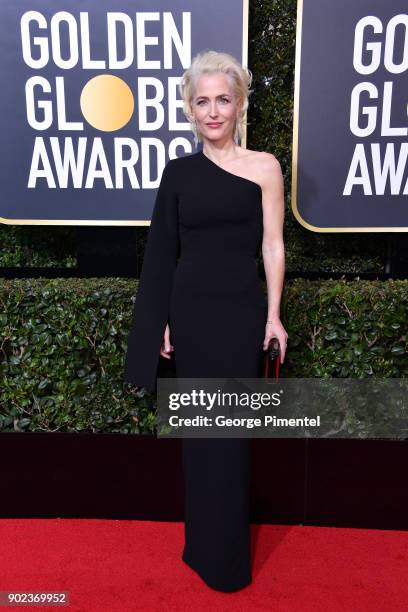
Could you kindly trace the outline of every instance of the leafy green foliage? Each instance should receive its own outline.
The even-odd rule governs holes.
[[[292,377],[347,377],[364,378],[372,376],[386,378],[408,377],[408,281],[364,282],[359,279],[348,283],[344,280],[319,282],[294,279],[285,295],[285,312],[288,335],[288,368]]]
[[[56,226],[50,226],[4,225],[0,224],[0,267],[33,267],[37,266],[52,267],[64,267],[71,268],[76,266],[75,241],[72,227]]]
[[[124,359],[132,314],[135,281],[113,278],[107,279],[27,279],[5,280],[0,284],[1,376],[0,399],[0,431],[35,431],[153,433],[155,422],[156,397],[142,389],[138,390],[122,382]],[[284,377],[408,377],[408,281],[310,281],[296,279],[286,283],[282,300],[281,317],[289,336],[287,354],[283,368]]]
[[[0,430],[31,431],[106,431],[126,433],[151,430],[151,404],[142,396],[137,398],[137,406],[132,394],[124,389],[121,378],[132,304],[130,282],[117,279],[84,281],[80,279],[23,280],[3,281],[0,294],[2,308],[0,317],[2,362],[1,367],[2,384],[0,394]]]

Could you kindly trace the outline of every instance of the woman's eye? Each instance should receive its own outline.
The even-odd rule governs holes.
[[[228,102],[230,101],[226,98],[221,98],[221,102],[229,103]],[[199,105],[203,105],[201,104],[205,103],[205,100],[200,100],[196,103]]]

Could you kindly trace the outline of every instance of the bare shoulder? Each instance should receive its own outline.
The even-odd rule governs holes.
[[[261,151],[257,151],[246,149],[246,156],[248,161],[252,161],[254,165],[258,165],[263,167],[267,170],[273,170],[277,171],[281,169],[280,163],[276,157],[272,153]]]
[[[281,167],[280,163],[276,157],[272,153],[266,152],[258,152],[258,163],[260,164],[260,168],[262,168],[264,172],[268,173],[276,173],[281,174]]]
[[[275,156],[271,153],[263,151],[258,151],[247,149],[243,149],[248,155],[250,159],[252,159],[257,162],[268,164],[274,164],[280,166],[279,162]]]
[[[281,166],[279,161],[272,153],[261,151],[255,151],[247,150],[249,155],[248,160],[253,161],[254,174],[264,190],[281,183],[283,179]]]

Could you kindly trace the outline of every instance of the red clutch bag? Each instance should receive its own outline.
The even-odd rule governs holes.
[[[275,382],[277,382],[279,377],[280,357],[280,345],[278,339],[275,337],[270,340],[265,356],[264,361],[264,377],[266,380],[270,380],[274,374],[275,378]]]

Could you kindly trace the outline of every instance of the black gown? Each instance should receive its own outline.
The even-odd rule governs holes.
[[[160,349],[166,324],[169,323],[175,371],[180,378],[260,377],[262,372],[263,343],[267,313],[267,302],[258,273],[256,259],[261,243],[263,226],[262,189],[256,182],[226,171],[200,152],[170,160],[164,169],[153,212],[134,309],[125,362],[124,380],[155,392]],[[241,588],[251,583],[249,504],[251,438],[184,438],[182,442],[184,483],[185,541],[182,559],[201,576],[208,586],[226,592]]]

